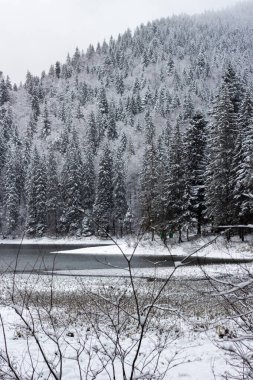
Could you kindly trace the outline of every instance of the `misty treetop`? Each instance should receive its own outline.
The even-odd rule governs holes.
[[[177,16],[140,25],[133,34],[128,30],[117,38],[89,47],[86,53],[78,49],[62,63],[58,61],[39,77],[28,72],[25,83],[17,86],[1,73],[0,80],[0,230],[3,235],[18,235],[24,232],[29,236],[56,235],[88,236],[93,234],[105,236],[107,232],[119,235],[131,233],[141,227],[148,230],[168,228],[178,230],[192,228],[199,234],[206,223],[217,225],[253,222],[253,206],[246,194],[253,193],[253,17],[253,6],[249,2],[223,12],[213,12],[198,16]]]

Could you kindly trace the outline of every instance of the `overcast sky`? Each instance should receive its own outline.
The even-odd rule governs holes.
[[[178,13],[198,13],[208,9],[218,9],[233,5],[238,1],[228,0],[108,0],[0,0],[0,11],[1,15],[0,28],[0,70],[11,77],[12,82],[23,81],[28,68],[34,74],[40,74],[42,70],[48,70],[49,66],[59,60],[63,63],[68,52],[72,55],[76,46],[85,50],[91,42],[95,45],[98,41],[102,41],[125,31],[128,27],[132,30],[141,23]]]

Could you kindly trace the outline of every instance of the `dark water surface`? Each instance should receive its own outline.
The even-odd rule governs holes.
[[[40,272],[55,270],[72,270],[109,269],[113,267],[126,268],[127,264],[126,261],[122,255],[90,254],[75,254],[51,253],[53,252],[98,246],[97,244],[81,245],[61,244],[57,245],[47,244],[24,244],[21,246],[18,244],[0,244],[0,272],[13,272],[13,271],[29,273],[33,271]],[[173,266],[174,258],[170,256],[161,256],[139,255],[133,258],[132,267],[137,268],[152,268],[156,265],[160,267],[169,267]],[[238,261],[226,259],[227,260],[219,259],[205,258],[201,259],[193,258],[188,259],[188,265],[207,264],[236,263]],[[176,261],[182,261],[183,257],[176,256]],[[249,260],[241,260],[238,262],[246,262]]]

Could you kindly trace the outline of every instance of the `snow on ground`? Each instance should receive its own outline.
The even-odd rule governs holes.
[[[221,259],[253,259],[253,243],[251,239],[242,242],[238,239],[233,238],[229,243],[222,237],[220,237],[214,242],[215,236],[211,236],[177,244],[173,241],[168,241],[167,246],[164,245],[161,240],[157,237],[153,242],[149,239],[142,240],[137,244],[136,239],[117,239],[117,245],[99,246],[101,247],[87,247],[75,249],[58,251],[58,253],[87,254],[102,254],[109,255],[122,254],[123,251],[128,256],[133,255],[141,255],[164,256],[172,255],[175,256],[188,256],[190,253],[194,257],[223,258]]]
[[[145,278],[154,278],[165,279],[169,277],[173,271],[173,278],[196,278],[194,279],[206,278],[206,273],[211,276],[216,276],[218,277],[226,275],[236,275],[240,270],[237,264],[224,264],[220,265],[216,265],[194,266],[184,266],[178,267],[175,273],[173,267],[163,268],[132,268],[132,274],[134,277]],[[58,275],[74,276],[101,277],[119,277],[123,278],[124,277],[129,278],[129,272],[127,268],[112,268],[110,269],[106,268],[107,269],[71,270],[61,270],[53,272]],[[241,267],[246,267],[252,269],[252,264],[251,263],[247,264],[241,264]],[[52,273],[51,271],[47,273]]]
[[[163,353],[164,362],[174,357],[175,353],[178,353],[171,365],[179,364],[172,368],[168,371],[164,379],[169,380],[187,379],[192,380],[213,380],[215,372],[216,379],[222,379],[222,377],[229,369],[227,362],[225,353],[217,346],[216,342],[220,343],[215,332],[215,328],[209,331],[199,332],[193,330],[192,326],[188,326],[181,323],[177,337],[169,342],[168,346]],[[10,307],[4,308],[0,307],[0,313],[5,324],[9,355],[15,358],[16,363],[22,363],[23,369],[29,369],[30,364],[27,355],[27,338],[30,343],[30,350],[35,361],[37,361],[38,349],[33,340],[29,338],[29,334],[22,324],[14,310]],[[78,372],[78,366],[74,359],[76,354],[75,350],[69,346],[64,350],[63,371],[63,380],[75,379],[79,379]],[[64,337],[72,346],[78,346],[78,339],[80,339],[80,335],[85,334],[85,327],[69,326],[69,329],[65,332]],[[40,339],[51,362],[55,359],[56,348],[52,341],[40,332]],[[149,350],[149,346],[156,337],[156,332],[145,339],[140,355],[144,356]],[[41,374],[41,378],[45,378],[47,372],[43,360],[40,358],[37,364],[36,371]],[[86,334],[87,346],[90,344],[92,350],[99,346],[92,335],[88,338]],[[97,375],[96,380],[102,380],[109,379],[105,372]],[[84,355],[81,362],[84,369],[87,366],[89,357]],[[74,332],[74,337],[68,337],[68,331]],[[123,379],[118,371],[117,380]],[[111,344],[107,342],[108,351]],[[95,368],[100,365],[92,363]],[[95,356],[92,360],[96,361]],[[77,330],[80,334],[78,337]]]
[[[139,360],[145,359],[151,347],[155,347],[160,338],[169,340],[162,353],[160,369],[167,365],[165,361],[177,354],[171,368],[165,376],[165,380],[187,379],[192,380],[210,380],[214,378],[221,379],[226,372],[231,370],[225,353],[219,346],[221,342],[215,333],[215,326],[224,320],[224,316],[218,314],[211,317],[213,311],[212,304],[208,310],[209,292],[202,291],[209,283],[205,280],[206,274],[218,277],[237,275],[244,266],[252,272],[252,263],[238,265],[230,264],[198,266],[182,266],[179,259],[174,267],[161,267],[133,269],[134,281],[141,281],[136,284],[142,296],[148,293],[149,286],[159,287],[175,268],[173,282],[169,286],[169,292],[166,299],[171,299],[181,307],[188,303],[188,312],[191,316],[186,318],[176,315],[159,315],[151,321],[155,325],[144,338]],[[129,273],[121,268],[112,268],[104,270],[68,271],[56,272],[62,276],[27,274],[12,275],[7,273],[1,276],[0,314],[4,322],[9,354],[22,369],[30,369],[27,341],[37,363],[36,370],[42,379],[46,377],[45,361],[38,356],[38,350],[33,338],[17,314],[20,310],[20,303],[11,307],[10,294],[12,290],[12,282],[14,278],[18,296],[25,291],[29,296],[33,293],[38,306],[32,308],[34,312],[40,311],[35,320],[39,323],[43,314],[43,303],[50,292],[52,280],[57,303],[53,320],[57,322],[57,330],[64,346],[63,373],[62,380],[78,379],[78,366],[74,359],[79,342],[84,339],[87,351],[83,350],[81,363],[84,368],[92,358],[93,368],[99,367],[97,352],[101,349],[113,352],[114,348],[111,340],[106,338],[111,327],[102,321],[99,334],[92,333],[88,322],[81,319],[79,306],[71,308],[72,299],[88,288],[101,295],[107,288],[113,297],[126,283]],[[158,238],[153,242],[144,239],[137,248],[135,254],[154,255],[158,256],[158,262],[168,255],[187,256],[210,242],[214,237],[210,237],[177,245],[173,242],[166,249]],[[252,258],[252,247],[250,241],[244,243],[234,240],[228,243],[222,238],[197,253],[202,257],[235,258]],[[46,351],[51,363],[57,363],[57,349],[54,342],[44,333],[51,328],[45,325],[44,331],[38,326],[37,335]],[[116,245],[106,247],[85,248],[68,251],[74,254],[116,254],[120,250]],[[122,332],[122,344],[126,349],[139,337],[135,327],[127,325]],[[133,240],[119,240],[120,247],[129,258],[136,244]],[[29,243],[60,244],[58,240],[40,239]],[[104,370],[96,376],[96,380],[104,380],[108,378]],[[90,275],[88,278],[72,277],[71,274]],[[0,329],[0,351],[4,348]],[[74,332],[74,336],[68,336],[68,332]],[[121,380],[121,375],[117,375],[117,380]],[[96,276],[107,276],[100,279]],[[195,283],[199,290],[194,289]],[[69,245],[74,242],[68,240]],[[82,300],[81,305],[86,305]]]
[[[185,319],[175,315],[167,316],[161,316],[152,320],[154,326],[145,337],[139,358],[140,361],[145,358],[149,351],[161,337],[168,338],[167,346],[163,350],[159,369],[166,368],[166,361],[172,359],[176,353],[175,359],[171,362],[171,367],[164,379],[169,380],[187,379],[192,380],[213,380],[215,372],[216,378],[221,380],[225,372],[229,370],[225,353],[218,347],[222,341],[217,336],[213,321],[205,316]],[[71,316],[71,311],[66,312],[62,306],[57,306],[53,319],[57,322],[57,328],[62,336],[62,345],[64,343],[63,380],[79,379],[77,362],[73,359],[77,356],[75,349],[79,346],[80,340],[84,339],[88,351],[83,353],[81,364],[84,369],[88,364],[90,358],[94,369],[100,366],[96,354],[102,339],[107,351],[113,352],[113,346],[111,341],[106,339],[108,332],[108,326],[104,325],[99,333],[99,337],[95,336],[85,320],[75,317],[69,322],[68,318]],[[46,378],[45,362],[39,357],[37,347],[32,336],[22,322],[15,310],[21,311],[20,307],[16,304],[12,307],[0,302],[0,313],[4,322],[8,346],[9,355],[15,358],[15,362],[21,364],[22,369],[29,369],[30,363],[27,348],[27,341],[29,344],[30,352],[37,363],[36,370],[42,379]],[[114,289],[119,285],[119,280],[107,278],[103,279],[85,279],[81,282],[74,277],[54,277],[54,288],[57,292],[57,297],[60,298],[60,294],[69,295],[77,294],[84,288],[101,289],[105,286]],[[16,285],[20,293],[25,289],[44,294],[47,286],[50,282],[50,276],[23,275],[16,275]],[[57,348],[51,339],[38,327],[37,335],[46,351],[50,363],[57,362]],[[134,339],[138,339],[138,334],[135,327],[127,326],[122,333],[122,343],[125,348],[130,347]],[[4,274],[2,284],[6,285],[6,295],[3,300],[8,304],[7,293],[11,289],[12,275]],[[185,291],[180,284],[174,284],[173,297],[181,297]],[[104,380],[108,379],[107,373],[103,372],[96,376],[96,380]],[[46,332],[51,330],[45,322],[44,327]],[[189,293],[189,298],[194,297],[194,304],[196,295]],[[123,379],[118,371],[117,380]],[[25,309],[24,314],[29,321],[29,316]],[[3,348],[3,342],[0,338],[0,348]],[[68,336],[69,332],[73,333],[74,337]],[[35,317],[35,323],[40,321]],[[143,292],[147,291],[144,285]],[[43,319],[43,310],[40,315]],[[91,352],[91,357],[86,353]],[[65,317],[67,324],[65,328]]]
[[[98,245],[102,244],[105,245],[109,245],[114,244],[110,241],[105,239],[100,239],[93,236],[89,237],[83,238],[68,238],[70,237],[62,238],[52,238],[48,237],[36,238],[14,238],[12,239],[8,238],[4,239],[0,239],[0,246],[6,244],[29,244],[34,245],[38,244],[45,245],[80,245],[89,244],[93,245],[97,244]]]

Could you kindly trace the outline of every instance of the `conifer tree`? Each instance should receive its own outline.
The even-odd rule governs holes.
[[[51,132],[51,121],[50,123],[49,115],[48,111],[47,102],[45,102],[42,117],[42,129],[41,136],[45,138],[49,136]]]
[[[51,234],[57,234],[59,216],[61,209],[61,204],[60,200],[61,200],[59,191],[60,191],[58,176],[57,171],[57,164],[53,149],[51,147],[47,161],[47,178],[46,197],[46,201],[47,223],[47,231]]]
[[[93,211],[93,215],[97,234],[102,236],[106,235],[109,231],[112,223],[113,201],[113,185],[112,181],[113,175],[112,159],[111,152],[107,143],[102,150],[99,164],[96,191],[96,196]]]
[[[142,218],[142,224],[145,230],[146,229],[154,228],[157,220],[157,211],[156,207],[157,191],[157,182],[158,178],[157,165],[157,159],[156,152],[157,150],[155,140],[155,127],[148,112],[145,116],[146,125],[145,136],[145,147],[141,177],[140,202]]]
[[[90,213],[92,210],[95,198],[95,178],[94,157],[94,153],[91,145],[88,145],[88,147],[86,147],[86,151],[84,156],[83,171],[84,169],[83,182],[83,208]]]
[[[3,129],[0,122],[0,176],[1,178],[1,173],[4,166],[6,157],[7,143],[5,138]]]
[[[124,92],[124,81],[123,77],[121,73],[120,73],[116,75],[115,84],[116,90],[118,94],[122,96]]]
[[[238,223],[242,223],[244,224],[253,222],[253,209],[251,200],[246,196],[253,193],[253,105],[252,96],[248,90],[246,93],[239,112],[239,119],[238,117],[239,128],[235,145],[235,151],[233,155],[233,181],[234,189],[233,187],[234,203],[234,221]]]
[[[97,101],[98,103],[98,107],[99,111],[103,114],[107,114],[109,109],[108,107],[108,103],[106,95],[106,92],[104,87],[100,87],[98,91]]]
[[[3,77],[0,77],[0,107],[4,105],[4,104],[10,100],[10,95],[8,85]]]
[[[233,153],[235,148],[236,130],[236,116],[234,112],[234,106],[231,100],[229,88],[226,86],[222,86],[218,97],[214,111],[214,119],[213,124],[209,130],[208,143],[208,163],[206,180],[207,178],[207,211],[209,217],[215,225],[228,225],[233,223],[233,173],[232,169]]]
[[[60,78],[61,70],[61,66],[59,61],[57,61],[55,65],[55,73],[57,78]]]
[[[28,171],[26,188],[27,194],[27,215],[26,230],[28,235],[35,236],[41,236],[45,233],[47,224],[46,217],[46,198],[47,180],[45,163],[45,159],[41,157],[38,152],[37,148],[34,149]]]
[[[83,165],[77,141],[77,137],[73,132],[71,138],[64,160],[64,163],[61,175],[61,185],[63,200],[64,207],[63,212],[60,219],[60,228],[62,232],[68,233],[72,235],[76,233],[81,234],[81,225],[83,213]]]
[[[14,231],[18,224],[19,208],[19,186],[18,182],[19,176],[17,158],[18,160],[17,150],[16,146],[12,143],[8,151],[8,159],[5,170],[4,183],[4,194],[5,216],[5,230],[6,234],[10,234]]]
[[[88,116],[88,124],[87,139],[87,143],[93,154],[95,154],[97,146],[98,146],[98,142],[97,129],[95,116],[93,111]]]
[[[159,227],[164,228],[167,222],[167,216],[166,212],[167,206],[167,188],[166,186],[169,173],[169,145],[170,145],[168,140],[169,136],[167,135],[168,131],[164,130],[158,139],[156,153],[156,163],[157,175],[156,186],[157,188],[156,193],[156,197],[154,200],[155,206],[157,213],[157,223]]]
[[[9,102],[7,104],[0,108],[0,126],[3,132],[4,137],[6,141],[10,140],[14,133],[15,126],[13,113],[13,109]]]
[[[116,119],[114,110],[111,106],[109,109],[108,117],[107,128],[107,134],[108,140],[113,140],[117,139],[118,135],[116,127]]]
[[[188,188],[190,220],[191,224],[197,223],[197,233],[201,235],[201,227],[205,220],[205,190],[204,177],[206,166],[205,160],[206,138],[206,122],[203,115],[199,112],[196,112],[191,121],[190,126],[186,134],[185,155],[186,181]]]
[[[119,149],[116,155],[114,164],[113,187],[113,213],[114,221],[116,229],[120,232],[121,238],[123,233],[123,225],[126,214],[128,207],[126,197],[125,174],[124,165],[122,157],[122,153],[120,149]]]
[[[185,216],[187,209],[186,187],[185,174],[185,169],[183,159],[182,151],[183,147],[183,143],[179,125],[178,121],[173,132],[170,140],[169,159],[169,170],[170,170],[166,185],[167,191],[167,220],[179,233],[179,242],[181,242],[181,234],[182,228],[188,220]]]

